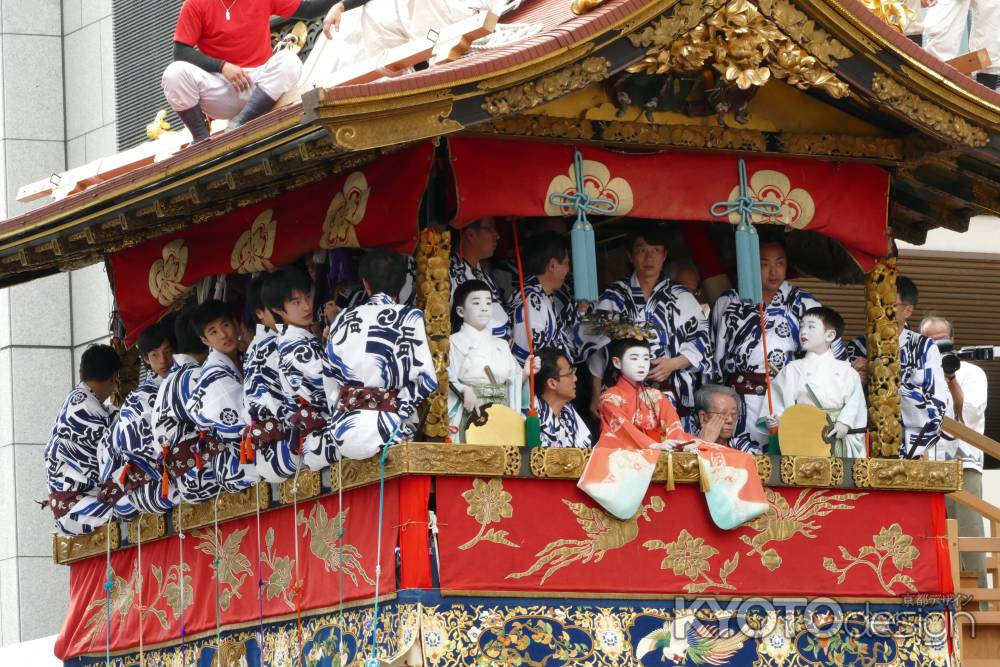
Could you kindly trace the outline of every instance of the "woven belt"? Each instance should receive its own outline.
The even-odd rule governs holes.
[[[82,492],[72,491],[58,491],[49,493],[48,504],[57,520],[66,515],[77,501],[86,494]]]
[[[338,400],[337,407],[338,411],[369,410],[396,413],[397,409],[398,389],[373,388],[347,385],[342,388]]]
[[[765,396],[767,389],[765,374],[755,373],[732,373],[727,376],[727,384],[733,388],[736,392],[742,395],[748,395]]]
[[[170,478],[177,478],[196,468],[200,468],[204,462],[223,451],[224,445],[214,437],[204,432],[200,432],[197,436],[182,441],[170,449],[169,455],[165,463]]]

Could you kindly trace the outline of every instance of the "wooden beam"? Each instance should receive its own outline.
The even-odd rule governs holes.
[[[986,48],[975,50],[945,61],[946,63],[965,75],[970,76],[975,71],[985,69],[991,66],[992,62]]]
[[[1000,521],[1000,508],[999,508],[964,490],[959,490],[948,494],[952,499],[972,509],[988,519]]]
[[[995,458],[1000,459],[1000,443],[980,433],[950,417],[944,417],[942,424],[942,429],[949,435],[956,437],[969,443]]]
[[[1000,537],[959,537],[959,550],[964,553],[977,553],[981,552],[996,553],[1000,553]]]

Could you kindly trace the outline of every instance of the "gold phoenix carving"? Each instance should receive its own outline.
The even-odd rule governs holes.
[[[903,115],[920,124],[931,128],[939,134],[959,143],[975,147],[985,146],[990,142],[986,131],[938,105],[928,101],[911,92],[901,84],[883,73],[876,72],[872,81],[872,90],[878,98]]]
[[[658,27],[649,27],[631,38],[635,46],[649,46],[645,59],[629,67],[627,71],[660,74],[671,72],[699,72],[709,65],[717,70],[725,80],[744,90],[767,83],[772,75],[802,89],[818,88],[835,98],[848,97],[850,90],[818,57],[812,55],[781,30],[776,22],[769,19],[750,0],[731,0],[703,22],[678,38],[670,38],[669,29],[663,29],[674,17],[661,19]],[[826,43],[836,41],[827,35]]]
[[[450,235],[443,229],[428,228],[421,231],[417,254],[417,303],[424,313],[425,326],[439,387],[427,399],[424,427],[425,434],[431,438],[445,438],[448,433],[447,396],[451,325],[450,318],[450,281],[449,272],[451,245]]]
[[[552,100],[596,82],[605,80],[610,70],[610,61],[602,57],[589,57],[560,70],[543,76],[535,80],[486,96],[481,107],[492,116],[497,117],[520,112]]]
[[[882,261],[867,275],[865,287],[868,360],[869,412],[869,425],[872,435],[872,454],[897,458],[902,441],[901,414],[899,391],[900,366],[899,359],[899,334],[895,317],[895,305],[897,297],[895,259],[890,258]]]

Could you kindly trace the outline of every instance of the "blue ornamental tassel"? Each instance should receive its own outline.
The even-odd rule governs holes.
[[[740,194],[735,201],[718,202],[712,205],[710,212],[714,217],[727,217],[733,214],[739,214],[740,218],[735,234],[738,281],[738,291],[742,301],[759,305],[763,301],[760,267],[759,237],[752,223],[752,214],[758,214],[772,216],[780,214],[781,206],[776,202],[753,200],[747,184],[746,165],[744,159],[739,159]]]
[[[586,192],[583,159],[579,150],[574,152],[575,191],[570,194],[564,193],[555,193],[549,196],[549,202],[555,206],[576,208],[577,218],[571,232],[571,244],[574,286],[574,296],[577,301],[597,302],[598,288],[596,264],[596,246],[594,230],[588,219],[588,213],[603,215],[611,215],[617,211],[617,204],[609,199],[589,196]]]

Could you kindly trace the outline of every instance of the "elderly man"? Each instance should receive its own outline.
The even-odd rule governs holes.
[[[965,360],[961,360],[957,368],[945,364],[944,374],[950,398],[946,413],[979,433],[984,433],[988,385],[986,374],[981,368]],[[939,444],[930,451],[930,458],[938,460],[961,460],[963,467],[963,489],[977,497],[982,498],[983,451],[968,442],[943,435]],[[946,497],[947,510],[949,518],[957,518],[960,537],[984,537],[984,528],[981,516],[972,510]],[[954,344],[954,332],[951,322],[941,317],[930,315],[923,319],[920,326],[920,333],[939,344],[948,343]],[[976,571],[979,575],[979,587],[986,587],[985,553],[962,553],[960,557],[962,571]]]
[[[701,428],[700,437],[704,440],[729,447],[739,415],[739,396],[735,390],[727,386],[715,384],[705,384],[695,393],[695,405]]]

